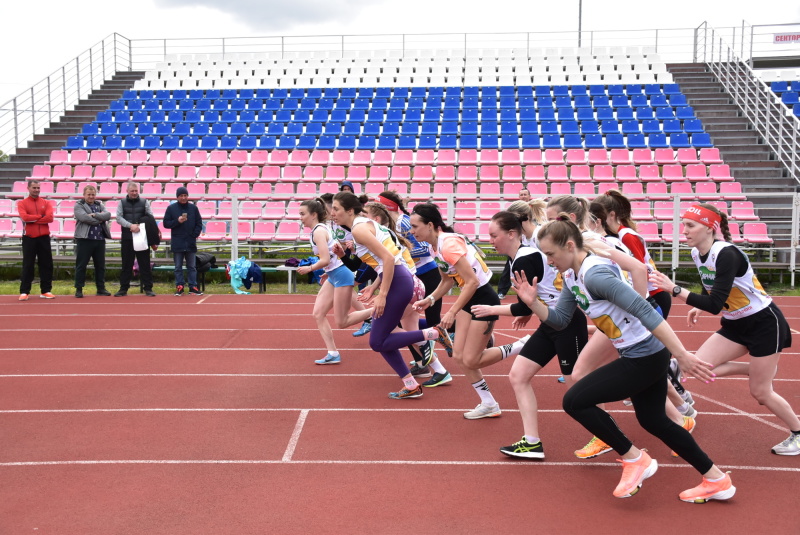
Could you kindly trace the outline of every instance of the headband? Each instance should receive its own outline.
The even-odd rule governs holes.
[[[379,195],[377,201],[382,204],[391,212],[395,212],[399,211],[399,205],[393,201],[383,196]]]
[[[715,230],[719,228],[721,221],[721,216],[713,211],[699,205],[693,205],[686,210],[686,211],[681,217],[695,221],[707,227]]]

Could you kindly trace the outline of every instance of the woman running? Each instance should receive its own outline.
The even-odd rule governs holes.
[[[381,282],[379,292],[374,298],[373,324],[370,334],[370,347],[382,356],[403,381],[403,388],[397,392],[390,392],[389,397],[393,399],[404,399],[422,397],[422,389],[410,372],[398,348],[426,340],[438,340],[449,346],[450,340],[443,328],[437,327],[408,332],[393,332],[410,305],[414,290],[413,278],[402,258],[402,253],[388,229],[363,216],[363,206],[357,197],[349,192],[339,192],[333,198],[332,217],[337,224],[351,229],[357,256],[378,272]]]
[[[461,364],[465,374],[480,398],[480,402],[475,409],[464,413],[466,419],[477,419],[501,416],[501,411],[480,371],[480,358],[491,337],[494,324],[499,317],[495,315],[478,318],[471,312],[472,305],[500,305],[500,300],[490,282],[492,273],[483,260],[482,253],[462,235],[454,233],[453,229],[445,224],[437,206],[430,203],[415,204],[411,217],[412,232],[418,241],[429,243],[438,265],[445,275],[436,290],[413,306],[418,310],[424,310],[448,293],[456,282],[460,288],[460,293],[454,304],[442,317],[440,328],[449,329],[456,320],[458,324],[452,349],[452,356]]]
[[[336,241],[330,228],[327,224],[327,211],[323,199],[303,200],[299,209],[301,224],[312,229],[310,238],[313,254],[320,259],[312,265],[299,267],[297,273],[302,275],[324,268],[325,278],[316,297],[313,314],[327,350],[326,356],[314,362],[320,365],[337,364],[341,363],[341,357],[336,347],[331,327],[326,315],[333,307],[337,325],[344,323],[349,311],[354,282],[353,274],[333,252]]]
[[[647,452],[634,446],[608,413],[597,407],[599,403],[618,401],[630,397],[639,423],[646,431],[660,439],[703,475],[702,484],[679,494],[681,500],[693,503],[730,499],[735,492],[730,476],[720,470],[697,444],[690,433],[670,420],[665,413],[667,375],[670,353],[679,359],[684,370],[703,381],[714,381],[710,363],[702,361],[687,351],[667,323],[643,297],[635,292],[623,279],[620,269],[609,260],[601,257],[585,247],[582,233],[566,214],[560,214],[557,219],[544,227],[538,236],[541,250],[563,275],[565,287],[555,307],[548,307],[537,300],[536,283],[529,284],[523,274],[516,273],[512,281],[519,295],[541,320],[556,329],[566,327],[577,307],[581,309],[612,342],[620,357],[592,372],[574,384],[564,396],[563,408],[572,417],[622,456],[623,474],[613,493],[614,497],[625,498],[637,494],[644,480],[656,473],[658,464]]]
[[[509,373],[509,379],[514,390],[523,423],[524,434],[521,440],[511,445],[500,448],[501,452],[511,457],[544,459],[543,447],[539,437],[537,400],[531,382],[534,376],[558,354],[562,375],[571,384],[572,369],[588,339],[586,316],[576,309],[566,329],[557,330],[543,323],[534,333],[506,346],[484,350],[482,357],[487,365],[518,354]],[[538,281],[539,295],[548,306],[555,306],[561,289],[556,287],[557,271],[549,266],[543,254],[537,247],[522,245],[524,223],[528,222],[527,216],[520,216],[508,210],[494,215],[489,225],[490,242],[498,253],[507,255],[512,258],[511,273],[523,273],[528,282]],[[493,315],[514,315],[515,319],[524,318],[524,325],[533,312],[518,296],[518,303],[502,306],[475,305],[471,311],[478,317]]]
[[[771,449],[772,453],[780,455],[800,455],[800,421],[795,412],[786,400],[772,389],[782,350],[791,346],[791,330],[781,311],[761,286],[746,255],[732,243],[726,215],[712,205],[703,203],[691,206],[682,216],[687,243],[692,249],[691,254],[700,274],[702,294],[693,293],[676,285],[664,273],[654,272],[650,279],[660,287],[693,307],[687,315],[688,326],[693,328],[701,311],[717,314],[722,313],[721,328],[706,341],[697,352],[697,357],[711,363],[717,376],[748,375],[751,395],[785,423],[791,432],[788,438]],[[751,357],[749,363],[730,362],[749,353]],[[717,240],[717,231],[722,233],[723,240]]]

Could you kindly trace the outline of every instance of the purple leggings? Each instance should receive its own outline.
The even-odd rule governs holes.
[[[380,353],[386,361],[401,378],[409,374],[409,370],[398,348],[423,341],[425,337],[422,331],[416,331],[392,333],[399,323],[412,297],[413,289],[413,282],[412,275],[405,266],[395,265],[393,279],[387,295],[384,311],[381,317],[373,319],[369,342],[372,350]]]

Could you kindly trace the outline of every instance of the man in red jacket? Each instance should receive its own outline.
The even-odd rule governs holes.
[[[27,198],[18,201],[17,205],[19,216],[25,226],[22,239],[22,252],[23,258],[19,301],[28,301],[35,270],[35,265],[38,256],[40,278],[41,298],[48,299],[56,298],[52,293],[53,264],[49,226],[54,217],[53,207],[49,202],[39,196],[40,190],[40,181],[30,180],[27,186],[29,194]]]

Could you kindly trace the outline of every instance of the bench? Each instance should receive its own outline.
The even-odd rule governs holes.
[[[288,280],[287,287],[288,293],[297,293],[296,267],[278,266],[276,267],[261,267],[262,274],[266,275],[267,273],[284,272],[288,273]],[[214,267],[204,271],[198,271],[198,284],[201,291],[205,292],[206,283],[205,278],[206,273],[212,272],[217,273],[226,273],[226,267]],[[153,268],[153,271],[168,272],[174,272],[174,265],[158,265]],[[266,290],[266,284],[265,277],[262,277],[262,281],[259,285],[259,293],[264,293]],[[140,292],[143,291],[140,287]]]

